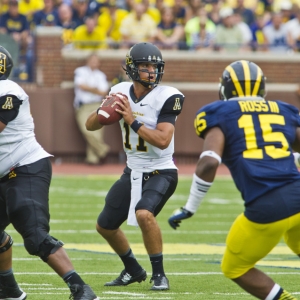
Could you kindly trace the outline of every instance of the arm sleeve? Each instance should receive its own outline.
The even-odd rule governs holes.
[[[0,121],[6,125],[11,121],[15,119],[17,116],[19,112],[19,108],[22,103],[22,100],[20,100],[14,95],[6,95],[1,97],[0,98]]]
[[[158,117],[157,123],[167,122],[172,124],[175,125],[175,123],[177,116],[181,113],[183,105],[184,100],[184,96],[181,94],[174,94],[166,100],[162,108]]]

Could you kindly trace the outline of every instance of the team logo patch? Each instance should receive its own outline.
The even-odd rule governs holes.
[[[176,98],[175,101],[175,103],[173,107],[173,110],[181,110],[180,98]]]
[[[6,109],[9,110],[13,108],[13,100],[12,102],[13,98],[9,96],[5,98],[7,99],[6,100],[5,102],[2,106],[2,109]]]

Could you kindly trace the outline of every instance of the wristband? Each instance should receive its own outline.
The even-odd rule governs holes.
[[[144,125],[136,120],[134,120],[132,124],[130,126],[134,132],[135,130],[136,134],[137,132],[141,126],[142,126]]]
[[[210,187],[211,187],[212,183],[204,181],[195,174],[193,174],[193,179],[192,184],[190,190],[190,194],[188,198],[188,200],[184,207],[187,210],[192,213],[195,213],[200,205],[203,199]]]

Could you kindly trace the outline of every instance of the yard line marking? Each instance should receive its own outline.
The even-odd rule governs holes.
[[[164,255],[171,254],[205,254],[209,255],[214,254],[218,254],[223,255],[225,248],[225,244],[217,244],[213,245],[209,244],[199,244],[177,243],[164,243]],[[63,248],[69,249],[73,249],[99,252],[114,253],[111,247],[107,244],[76,244],[66,243]],[[289,254],[294,256],[293,252],[285,245],[279,245],[273,249],[269,254]],[[143,243],[135,243],[131,244],[131,248],[136,255],[138,254],[143,255],[147,255],[145,248]]]
[[[211,261],[211,259],[207,258],[178,258],[168,257],[164,257],[164,261]],[[106,261],[107,259],[107,257],[105,256],[100,257],[102,258],[97,257],[99,258],[93,257],[94,258],[80,257],[72,257],[72,261]],[[31,257],[29,258],[13,258],[13,261],[40,261],[40,258]],[[139,261],[149,261],[149,258],[144,256],[143,257],[139,257]],[[282,260],[282,258],[278,258],[277,260]],[[273,260],[274,260],[273,256],[272,259]]]
[[[223,255],[225,251],[225,244],[207,244],[201,243],[197,244],[181,243],[164,243],[164,255],[185,254],[200,254],[209,255],[216,254]],[[99,243],[95,244],[84,243],[66,243],[64,246],[65,249],[73,250],[86,251],[116,254],[108,244],[103,244]],[[269,254],[287,255],[291,255],[295,258],[295,254],[284,244],[280,244],[275,247]],[[135,255],[148,255],[146,251],[143,243],[132,243],[131,247]],[[21,243],[15,243],[14,246],[25,246]],[[300,261],[296,260],[292,262],[296,265]]]

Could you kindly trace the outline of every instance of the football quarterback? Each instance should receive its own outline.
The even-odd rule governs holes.
[[[122,286],[145,280],[147,276],[146,272],[137,261],[133,254],[128,241],[120,227],[126,220],[129,225],[139,226],[142,232],[145,247],[152,265],[151,290],[157,291],[169,289],[169,282],[163,267],[162,240],[161,232],[155,218],[159,213],[176,189],[178,178],[177,168],[173,159],[175,122],[183,107],[184,95],[174,87],[159,85],[163,76],[165,63],[160,50],[154,45],[150,43],[140,43],[133,46],[126,55],[126,73],[133,82],[122,82],[111,87],[110,94],[115,94],[119,93],[123,95],[121,109],[115,109],[123,116],[119,122],[122,133],[124,150],[127,156],[127,160],[123,175],[110,189],[105,200],[105,205],[98,218],[97,230],[108,242],[123,262],[124,268],[120,275],[115,280],[105,283],[105,286]],[[86,124],[88,130],[95,130],[103,127],[98,123],[97,112],[92,112]]]

